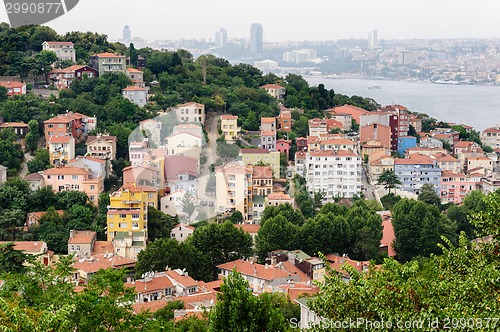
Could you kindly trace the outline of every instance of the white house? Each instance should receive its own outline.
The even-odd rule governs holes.
[[[176,114],[178,121],[182,123],[196,123],[205,124],[205,105],[193,102],[189,102],[181,105],[177,105],[173,110]]]
[[[193,234],[195,230],[195,228],[186,224],[180,223],[173,227],[170,234],[171,234],[171,238],[175,239],[180,242],[182,242],[187,239],[187,237]]]
[[[139,106],[143,106],[147,104],[147,99],[148,89],[144,87],[132,86],[127,86],[126,88],[122,90],[122,93],[125,98]]]

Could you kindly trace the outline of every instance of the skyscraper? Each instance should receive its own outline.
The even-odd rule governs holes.
[[[223,28],[220,29],[220,30],[215,33],[215,47],[218,48],[222,48],[227,46],[227,31]]]
[[[255,23],[251,25],[250,34],[250,52],[253,54],[261,54],[263,50],[263,30],[262,25],[258,23]]]
[[[369,47],[373,47],[371,48],[378,46],[378,34],[377,30],[374,30],[370,32],[368,36],[368,41]]]
[[[127,25],[126,24],[123,30],[123,40],[126,41],[130,41],[132,40],[131,35],[131,30],[129,26]]]

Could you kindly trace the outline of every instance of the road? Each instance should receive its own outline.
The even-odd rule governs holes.
[[[374,185],[371,182],[368,175],[367,167],[363,162],[362,167],[362,184],[364,189],[363,192],[365,199],[370,200],[376,199],[376,200],[380,201],[380,198],[376,195],[375,191],[376,189]]]

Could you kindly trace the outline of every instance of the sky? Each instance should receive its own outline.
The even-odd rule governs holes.
[[[286,0],[191,0],[187,1],[145,0],[136,1],[126,0],[81,0],[72,11],[46,24],[60,33],[77,30],[104,33],[112,40],[121,39],[123,26],[130,25],[133,37],[141,37],[150,41],[164,39],[213,38],[216,31],[223,27],[227,30],[229,38],[249,38],[251,23],[261,23],[264,31],[264,42],[270,42],[309,40],[313,41],[349,38],[366,38],[370,30],[377,30],[379,39],[410,39],[455,38],[493,38],[500,37],[496,28],[500,9],[500,0],[488,0],[465,1],[457,0],[318,0],[314,1]],[[0,6],[0,21],[8,21],[5,8]]]

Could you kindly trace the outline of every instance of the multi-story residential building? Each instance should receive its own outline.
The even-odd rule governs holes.
[[[308,136],[308,151],[310,152],[314,151],[335,150],[346,150],[355,151],[357,147],[356,143],[348,139],[340,138],[336,137],[328,138],[324,139],[320,137],[318,138],[314,136]]]
[[[289,155],[289,152],[292,146],[292,142],[291,140],[281,139],[277,139],[276,142],[276,149],[277,151],[286,155],[288,160]]]
[[[454,145],[453,149],[453,153],[457,156],[458,156],[464,151],[478,152],[482,152],[481,146],[477,143],[472,141],[459,141]]]
[[[26,88],[26,84],[21,82],[0,82],[0,86],[1,86],[7,89],[7,94],[8,96],[17,95],[25,95],[27,91]]]
[[[369,156],[374,153],[381,151],[387,150],[382,144],[381,142],[374,140],[370,140],[365,143],[366,144],[361,145],[361,154],[365,159],[365,156]]]
[[[176,112],[177,120],[182,123],[193,123],[197,124],[204,125],[205,121],[205,105],[203,104],[192,102],[187,103],[178,105],[171,111]]]
[[[492,193],[500,189],[500,174],[496,173],[492,174],[492,175],[484,177],[481,178],[482,182],[482,189],[483,193],[487,194]]]
[[[477,189],[477,183],[473,179],[467,178],[465,174],[461,173],[456,173],[452,171],[442,171],[440,189],[440,194],[442,202],[448,203],[461,204],[465,197],[472,191]]]
[[[133,184],[149,186],[159,186],[160,181],[159,172],[157,168],[153,166],[134,165],[136,166],[128,166],[123,169],[123,184]]]
[[[392,138],[391,127],[382,124],[372,123],[373,124],[368,124],[360,127],[360,142],[364,143],[370,140],[376,140],[382,143],[385,148],[393,150],[397,150],[397,144],[395,148],[392,144]]]
[[[296,137],[296,141],[297,149],[298,151],[307,152],[308,148],[308,139],[303,137],[298,137],[297,139]]]
[[[174,285],[168,276],[164,272],[156,273],[148,273],[141,279],[137,279],[133,281],[129,281],[124,284],[125,287],[134,289],[135,295],[135,303],[148,303],[153,301],[173,299],[175,293],[175,289]]]
[[[252,165],[256,165],[261,163],[266,164],[272,167],[274,177],[279,177],[280,173],[280,152],[276,151],[270,151],[263,149],[240,149],[240,155],[245,166]]]
[[[144,73],[141,71],[137,69],[133,68],[126,68],[125,74],[126,74],[128,78],[132,81],[133,85],[139,87],[145,87],[144,78]]]
[[[272,117],[262,117],[261,120],[260,130],[263,131],[276,131],[277,127],[276,126],[276,118]]]
[[[483,169],[482,173],[485,175],[490,175],[493,171],[493,163],[491,159],[487,157],[470,157],[466,159],[466,171],[470,171],[470,170],[478,168],[482,168]]]
[[[443,148],[443,141],[436,138],[427,136],[428,137],[421,138],[420,141],[419,145],[420,147],[431,148]]]
[[[132,86],[128,86],[124,89],[122,91],[122,95],[131,102],[141,107],[146,105],[147,103],[148,89],[149,88],[136,86]]]
[[[58,60],[68,60],[76,63],[76,53],[74,48],[74,44],[71,42],[43,41],[42,45],[42,49],[45,50],[54,52],[56,55]]]
[[[92,254],[94,245],[96,241],[96,232],[87,230],[80,231],[76,230],[70,230],[70,236],[68,242],[68,255],[75,254],[76,257],[90,257]]]
[[[0,123],[0,130],[11,128],[14,132],[16,135],[16,143],[21,145],[21,147],[25,148],[25,138],[28,132],[29,128],[28,124],[27,124],[23,122],[3,122],[5,123]]]
[[[47,142],[49,153],[50,161],[51,165],[62,165],[66,164],[71,160],[75,158],[75,140],[70,134],[65,136],[51,136]]]
[[[32,191],[35,191],[44,186],[44,181],[43,177],[40,173],[36,172],[38,173],[32,173],[24,177],[24,180],[28,182],[29,186]],[[1,170],[1,166],[0,168]]]
[[[291,111],[283,106],[281,104],[280,106],[280,113],[276,119],[277,121],[277,127],[278,131],[291,132],[292,130],[292,120]]]
[[[422,132],[422,119],[418,118],[415,114],[410,114],[409,117],[409,124],[414,127],[415,131],[418,133]]]
[[[380,175],[385,171],[394,171],[394,158],[390,156],[384,156],[382,157],[377,159],[370,162],[369,163],[369,171],[373,180],[377,180]]]
[[[75,271],[75,272],[71,281],[87,283],[99,270],[113,269],[117,270],[124,269],[127,277],[133,277],[136,260],[112,253],[99,253],[87,258],[74,259],[76,260],[71,266]]]
[[[160,203],[161,211],[166,214],[173,216],[177,216],[182,217],[186,216],[185,212],[183,211],[182,204],[183,199],[186,194],[186,191],[182,189],[172,189],[164,196],[160,199]]]
[[[394,171],[396,175],[402,183],[400,188],[405,191],[411,192],[418,195],[422,186],[425,184],[432,184],[436,193],[438,193],[441,180],[441,169],[437,166],[437,162],[429,157],[429,156],[417,154],[412,154],[407,157],[402,159],[395,159]]]
[[[265,90],[268,94],[275,98],[279,100],[284,100],[284,98],[286,94],[286,88],[285,88],[282,86],[275,84],[267,84],[260,87]]]
[[[90,131],[96,128],[97,124],[97,118],[86,116],[78,113],[68,112],[45,121],[44,122],[44,128],[46,143],[51,136],[65,136],[69,134],[78,142]]]
[[[429,156],[436,161],[437,165],[442,171],[451,171],[457,173],[461,171],[462,170],[461,163],[458,159],[448,154],[444,153],[439,153]]]
[[[295,173],[303,177],[305,177],[305,170],[306,152],[299,151],[295,153]]]
[[[183,242],[184,241],[190,236],[194,233],[195,229],[194,227],[186,224],[181,223],[176,225],[172,228],[170,235],[171,238],[175,239],[179,242]]]
[[[241,128],[237,126],[238,116],[228,115],[223,115],[220,117],[221,121],[220,128],[224,137],[226,142],[231,143],[232,143],[239,137],[241,130]]]
[[[325,200],[330,201],[337,197],[343,197],[350,198],[356,195],[360,195],[362,190],[361,177],[361,158],[354,152],[347,150],[327,150],[323,151],[315,151],[307,153],[305,162],[306,168],[306,182],[307,190],[312,194],[319,191],[326,192]]]
[[[203,137],[190,133],[177,133],[165,138],[166,147],[169,155],[185,155],[190,156],[195,158],[199,158],[201,153],[202,143]]]
[[[107,52],[93,55],[89,57],[89,62],[90,66],[98,71],[99,77],[108,72],[117,72],[126,73],[126,60],[125,56]]]
[[[41,172],[44,179],[44,185],[49,186],[50,185],[55,192],[70,190],[74,190],[84,192],[88,196],[90,201],[97,206],[99,194],[104,190],[104,177],[94,173],[89,169],[74,167],[54,167]]]
[[[249,166],[252,173],[253,191],[254,196],[258,195],[262,196],[266,196],[271,194],[273,190],[273,172],[271,166]]]
[[[116,136],[112,136],[102,135],[98,134],[97,136],[88,136],[86,143],[87,149],[87,154],[85,155],[95,158],[105,160],[116,160],[116,146],[117,140]]]
[[[318,136],[321,134],[328,134],[328,129],[326,121],[326,119],[311,119],[308,121],[309,135],[310,136]]]
[[[481,134],[480,138],[483,145],[492,147],[494,149],[500,148],[500,127],[496,126],[498,127],[493,127],[485,129]]]
[[[68,167],[74,167],[87,169],[94,173],[94,176],[97,177],[107,178],[110,174],[109,168],[111,164],[105,160],[98,159],[88,156],[77,156],[76,158],[69,161],[66,165]]]
[[[246,220],[252,220],[252,215],[248,208],[250,204],[249,199],[252,194],[252,173],[251,169],[240,164],[235,163],[233,164],[225,165],[220,167],[215,170],[216,175],[216,202],[217,210],[222,213],[235,210],[240,211]]]
[[[342,130],[346,131],[350,131],[352,126],[352,120],[353,118],[351,114],[343,113],[329,113],[332,119],[341,123],[342,123]]]
[[[261,143],[260,148],[270,151],[276,151],[276,131],[261,131],[260,134],[261,139]]]
[[[404,155],[406,150],[409,148],[415,147],[417,144],[417,138],[413,136],[399,136],[398,141],[398,148],[397,150],[400,155]]]
[[[8,168],[2,165],[0,165],[0,186],[7,181],[7,172]]]
[[[125,185],[110,195],[110,203],[107,214],[107,240],[113,243],[117,254],[124,257],[136,259],[138,253],[146,247],[148,228],[148,220],[147,215],[149,206],[157,207],[158,197],[158,192],[157,188],[152,187],[129,185]]]
[[[299,281],[299,276],[291,273],[283,269],[278,268],[268,264],[264,265],[255,263],[250,261],[240,260],[233,261],[216,266],[220,269],[219,278],[220,279],[227,277],[232,273],[233,269],[242,274],[243,278],[248,281],[249,286],[254,293],[272,292],[279,291],[280,286]]]
[[[96,69],[85,65],[75,65],[62,69],[53,69],[49,74],[49,78],[54,84],[58,89],[64,89],[69,88],[72,83],[75,79],[81,79],[84,77],[88,77],[90,78],[97,77],[98,73]]]

